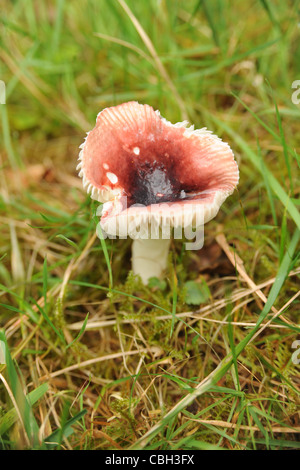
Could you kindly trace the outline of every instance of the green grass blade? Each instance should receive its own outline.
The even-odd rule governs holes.
[[[66,348],[67,349],[69,348],[81,337],[85,330],[87,323],[89,315],[90,314],[87,314],[84,321],[82,326],[78,334],[75,339],[68,344]]]
[[[0,436],[3,436],[17,420],[18,419],[18,415],[15,409],[13,408],[12,408],[0,418]],[[47,391],[49,387],[47,383],[44,383],[32,391],[27,395],[27,399],[29,403],[30,403],[32,407]]]
[[[228,320],[228,336],[230,348],[232,354],[234,371],[235,377],[235,381],[238,391],[241,391],[240,387],[238,369],[236,352],[235,348],[234,335],[231,315],[229,315]]]
[[[51,434],[51,435],[46,438],[45,437],[44,444],[45,444],[47,449],[51,449],[59,447],[63,439],[69,437],[74,431],[72,427],[77,421],[78,421],[86,414],[87,410],[85,409],[84,409],[68,420],[65,421],[67,422],[62,423],[62,426]]]
[[[266,173],[270,186],[290,215],[299,229],[300,229],[300,214],[298,210],[294,204],[279,183],[273,174],[265,164],[264,169]],[[262,174],[262,168],[260,160],[254,151],[250,147],[246,141],[238,134],[234,131],[226,124],[214,116],[210,115],[211,119],[225,131],[231,137],[240,148],[244,154],[248,158],[258,171]]]
[[[104,255],[109,276],[109,289],[111,290],[113,287],[113,277],[111,265],[107,248],[104,235],[101,227],[99,221],[99,219],[95,217],[97,235],[100,240],[101,245],[102,249]]]
[[[290,184],[290,189],[293,194],[293,189],[292,170],[291,165],[288,148],[286,141],[284,132],[280,115],[277,104],[275,100],[275,97],[273,95],[273,99],[275,107],[277,120],[280,134],[281,143],[283,148],[283,152],[288,173]]]
[[[36,299],[32,299],[32,301],[36,306],[43,317],[56,334],[61,340],[65,345],[66,343],[66,342],[62,331],[58,330],[49,317],[45,309],[40,306],[35,300]]]
[[[232,352],[225,357],[212,373],[197,386],[190,394],[185,397],[166,414],[159,423],[149,430],[142,438],[138,439],[131,449],[141,449],[157,435],[164,427],[168,425],[169,420],[172,419],[180,412],[192,403],[194,399],[207,392],[211,387],[216,385],[219,380],[226,374],[233,363]],[[258,330],[261,324],[265,319],[274,303],[289,272],[291,261],[300,238],[300,231],[296,229],[287,251],[280,266],[274,283],[271,289],[266,303],[257,321],[256,325],[240,343],[236,347],[236,358],[240,355],[244,349]]]
[[[6,337],[3,331],[0,331],[0,340],[4,346],[4,350],[7,381],[13,395],[19,411],[27,437],[28,441],[32,447],[36,447],[38,444],[38,433],[39,429],[32,410],[31,403],[28,399],[28,396],[25,395],[23,391],[23,385],[20,379],[16,368],[13,360],[10,353]]]

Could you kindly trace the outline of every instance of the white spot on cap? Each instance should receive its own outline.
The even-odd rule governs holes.
[[[106,171],[107,170],[109,169],[109,165],[107,163],[103,163],[103,167]]]
[[[140,148],[138,147],[134,147],[133,152],[135,155],[139,155],[140,153]]]
[[[118,178],[114,173],[108,172],[107,171],[106,175],[108,179],[109,179],[112,184],[116,184],[118,182]]]

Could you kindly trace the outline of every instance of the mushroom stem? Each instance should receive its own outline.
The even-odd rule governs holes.
[[[170,243],[170,239],[134,239],[132,246],[132,265],[133,273],[140,275],[144,284],[147,284],[149,279],[152,277],[160,278],[167,265],[168,255]]]

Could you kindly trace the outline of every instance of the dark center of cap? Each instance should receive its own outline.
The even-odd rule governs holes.
[[[171,202],[185,198],[186,195],[180,184],[174,176],[172,169],[168,168],[168,172],[162,163],[158,164],[151,164],[146,161],[143,165],[136,168],[132,175],[132,187],[130,201],[130,205],[135,204],[142,204],[146,206],[149,205],[164,202]]]

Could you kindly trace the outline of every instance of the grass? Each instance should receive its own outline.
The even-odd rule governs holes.
[[[299,338],[299,128],[300,107],[292,102],[292,84],[299,76],[299,1],[248,1],[150,0],[142,3],[129,0],[83,0],[79,2],[16,0],[2,7],[0,22],[0,78],[6,85],[6,105],[0,105],[0,363],[0,449],[106,449],[196,450],[200,449],[269,450],[299,449],[299,367],[292,344]],[[205,226],[205,245],[199,252],[185,251],[182,241],[173,241],[166,277],[145,287],[130,272],[130,240],[113,240],[97,238],[97,204],[86,196],[76,172],[79,145],[101,109],[129,100],[149,103],[171,122],[187,119],[197,127],[206,127],[230,143],[240,167],[240,182],[237,191],[226,201],[217,217]]]

